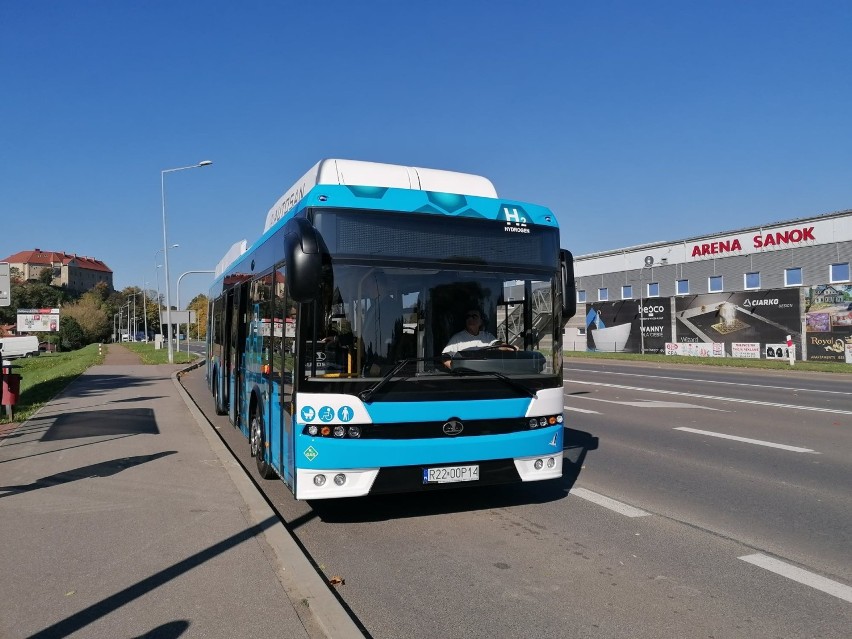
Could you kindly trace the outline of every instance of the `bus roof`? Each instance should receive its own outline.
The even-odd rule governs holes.
[[[268,212],[264,229],[264,233],[268,230],[290,210],[315,186],[320,184],[382,187],[428,191],[493,198],[497,198],[496,190],[489,179],[477,175],[443,170],[343,159],[323,159],[316,164],[283,195]]]

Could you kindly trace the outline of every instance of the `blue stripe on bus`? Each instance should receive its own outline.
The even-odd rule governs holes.
[[[392,466],[446,464],[455,462],[541,456],[561,453],[563,449],[563,426],[559,425],[526,432],[485,436],[410,440],[337,440],[330,438],[317,438],[299,433],[296,437],[296,467],[314,470],[324,469],[371,468]]]

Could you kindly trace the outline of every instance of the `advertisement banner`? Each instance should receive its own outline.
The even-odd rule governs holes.
[[[793,351],[794,358],[795,360],[795,346],[787,347],[786,342],[782,343],[766,344],[764,348],[765,356],[766,360],[789,360],[791,351]]]
[[[657,353],[664,353],[666,342],[671,342],[671,298],[649,298],[641,300],[621,300],[613,302],[595,302],[587,305],[586,327],[587,349],[608,352]]]
[[[17,314],[17,330],[19,333],[24,332],[59,332],[59,326],[60,308],[48,308],[46,309],[18,309]]]
[[[725,357],[725,352],[724,345],[720,343],[711,343],[690,342],[686,343],[665,343],[665,355],[673,355],[699,357]]]
[[[731,345],[731,356],[737,358],[761,359],[761,345],[758,343],[753,343],[733,342]]]
[[[675,298],[676,335],[674,340],[678,343],[722,343],[727,355],[733,355],[733,344],[752,343],[763,344],[781,342],[786,344],[786,336],[791,335],[794,342],[798,342],[801,335],[801,308],[799,288],[758,291],[694,295]]]
[[[832,284],[809,287],[806,291],[806,311],[805,315],[806,331],[806,347],[808,361],[847,362],[847,345],[852,345],[852,284]]]

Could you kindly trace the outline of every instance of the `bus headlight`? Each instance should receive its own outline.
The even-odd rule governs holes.
[[[358,426],[350,426],[348,429],[348,433],[349,437],[356,438],[360,438],[361,434],[361,428]]]
[[[316,474],[313,479],[313,483],[318,487],[320,487],[324,485],[326,481],[326,479],[325,475],[321,474]]]
[[[307,434],[313,437],[317,436],[319,431],[318,427],[315,425],[311,425],[307,427]]]
[[[344,437],[345,433],[345,427],[341,425],[338,425],[334,427],[334,436],[338,438],[340,438]]]
[[[543,466],[543,461],[540,459],[536,459],[534,463],[534,467],[536,470],[540,470]]]
[[[341,473],[334,475],[334,483],[338,486],[343,486],[346,482],[346,475],[342,473]]]

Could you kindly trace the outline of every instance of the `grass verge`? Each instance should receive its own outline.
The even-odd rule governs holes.
[[[17,404],[14,408],[14,422],[23,422],[92,365],[102,363],[103,358],[96,343],[78,350],[69,352],[46,354],[36,357],[11,360],[13,367],[12,372],[21,375],[20,392]],[[0,414],[0,423],[9,422],[4,406]]]
[[[139,355],[143,364],[168,364],[168,352],[166,348],[159,349],[155,349],[153,343],[130,342],[122,345]],[[194,354],[175,350],[173,354],[174,364],[185,364],[195,361],[198,356]]]
[[[794,366],[790,366],[788,360],[778,361],[736,358],[712,358],[673,356],[650,354],[573,351],[564,351],[564,359],[579,359],[639,361],[649,364],[672,365],[702,365],[720,367],[759,369],[798,372],[802,371],[845,374],[852,374],[852,365],[843,363],[825,362],[808,362],[796,361]]]

